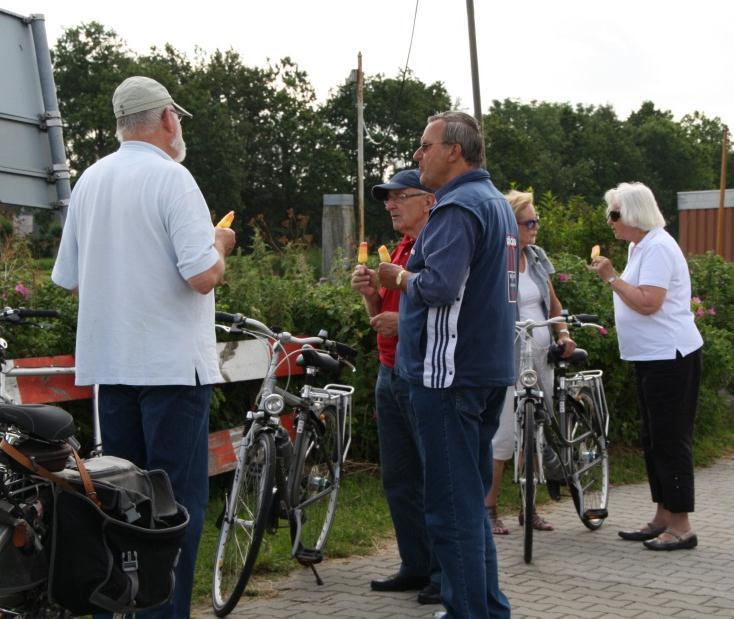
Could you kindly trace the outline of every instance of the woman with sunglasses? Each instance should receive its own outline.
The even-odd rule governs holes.
[[[676,241],[664,230],[665,222],[651,190],[641,183],[623,183],[606,192],[607,218],[616,238],[629,242],[628,262],[620,276],[609,259],[602,256],[593,259],[589,267],[612,289],[616,327],[621,359],[633,362],[641,421],[641,437],[652,500],[656,505],[653,519],[638,530],[618,531],[621,538],[632,541],[641,541],[650,550],[673,550],[694,548],[697,544],[697,537],[691,528],[689,513],[694,510],[694,475],[692,453],[693,431],[700,382],[702,338],[695,324],[691,307],[691,287],[688,265]]]
[[[540,222],[533,203],[533,194],[513,190],[505,195],[513,210],[518,224],[520,255],[518,291],[518,320],[543,320],[560,315],[562,307],[549,276],[556,271],[543,249],[535,244]],[[492,442],[493,456],[493,484],[485,499],[485,503],[491,522],[494,535],[505,535],[510,532],[498,516],[497,504],[505,463],[512,457],[514,446],[514,387],[509,387],[497,430]],[[559,323],[548,329],[539,329],[532,334],[538,344],[538,353],[534,361],[546,400],[550,406],[553,386],[553,370],[547,360],[547,351],[554,338],[564,346],[564,357],[569,356],[576,347],[575,342],[570,338],[566,323]],[[535,512],[532,524],[536,530],[554,530],[552,525]],[[548,486],[552,494],[557,494],[558,486],[556,482],[554,491],[552,481]],[[516,366],[519,362],[519,348],[516,348]],[[519,517],[521,526],[523,522],[521,512]]]

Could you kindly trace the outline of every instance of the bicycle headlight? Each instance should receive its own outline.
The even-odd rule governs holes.
[[[536,371],[531,369],[527,369],[520,374],[520,382],[524,388],[531,388],[537,384],[538,379]]]
[[[262,403],[262,407],[267,413],[272,415],[276,415],[280,413],[284,410],[285,404],[284,400],[282,396],[278,394],[270,394],[263,399]]]

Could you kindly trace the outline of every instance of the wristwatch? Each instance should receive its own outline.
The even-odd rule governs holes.
[[[396,277],[396,284],[399,288],[400,287],[405,273],[407,272],[406,270],[401,268]]]
[[[618,276],[614,275],[613,275],[608,278],[607,277],[606,283],[611,286],[613,283],[619,279]]]

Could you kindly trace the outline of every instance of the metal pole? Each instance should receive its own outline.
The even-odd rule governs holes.
[[[63,225],[70,196],[70,175],[67,163],[62,128],[62,122],[57,98],[52,66],[45,28],[45,19],[43,15],[35,14],[23,20],[30,24],[38,68],[45,113],[41,121],[48,133],[52,164],[52,168],[49,172],[49,177],[53,179],[56,189],[58,200],[55,204],[59,209],[58,214]]]
[[[365,237],[364,222],[364,129],[363,106],[363,84],[362,55],[359,51],[358,58],[357,81],[357,183],[359,226],[359,241],[363,242]]]
[[[728,129],[725,125],[723,133],[722,142],[720,185],[720,196],[717,223],[717,232],[716,253],[724,258],[724,216],[725,212],[724,210],[726,187],[727,166],[728,156]]]
[[[482,113],[477,54],[473,0],[467,0],[467,13],[471,63],[472,83],[474,106],[474,115],[483,133]]]

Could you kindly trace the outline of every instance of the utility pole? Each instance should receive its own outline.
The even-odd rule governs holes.
[[[357,182],[358,206],[359,226],[359,241],[363,242],[365,238],[364,221],[364,129],[363,106],[363,84],[362,55],[359,51],[358,56],[357,80],[356,84],[357,102]]]
[[[726,189],[727,166],[728,156],[728,128],[724,126],[722,141],[721,161],[720,184],[720,196],[718,213],[717,230],[716,253],[723,257],[724,255],[724,209]]]
[[[479,124],[480,130],[483,136],[483,129],[482,114],[480,90],[477,55],[473,0],[467,0],[467,12],[470,50],[473,96],[474,106],[474,116]]]

